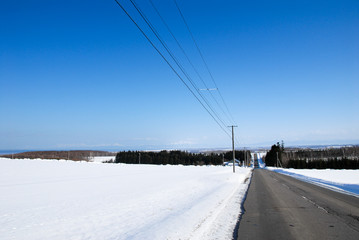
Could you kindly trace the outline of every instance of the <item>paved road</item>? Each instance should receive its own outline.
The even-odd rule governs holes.
[[[303,182],[287,176],[266,170],[255,169],[244,206],[245,211],[240,222],[238,233],[238,239],[273,239],[277,240],[282,239],[313,239],[317,240],[322,239],[359,239],[359,198],[339,193],[307,183]]]

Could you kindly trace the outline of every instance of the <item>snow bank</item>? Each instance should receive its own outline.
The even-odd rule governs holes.
[[[267,169],[280,173],[288,175],[304,181],[310,182],[321,186],[329,188],[333,190],[348,193],[359,197],[359,170],[343,170],[325,169],[321,170],[311,169],[287,169],[281,168],[267,167]]]
[[[242,200],[248,187],[251,170],[247,168],[237,168],[236,173],[232,174],[232,168],[228,167],[163,166],[145,165],[103,164],[85,162],[32,160],[15,160],[0,158],[0,239],[137,239],[231,239],[234,228],[240,213]]]

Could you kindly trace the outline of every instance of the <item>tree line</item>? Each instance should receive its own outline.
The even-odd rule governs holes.
[[[289,160],[287,166],[288,168],[303,169],[359,169],[359,160],[353,160],[346,158],[342,159],[334,158],[335,159],[323,160]]]
[[[283,140],[281,144],[279,142],[271,147],[270,151],[268,151],[265,157],[265,162],[267,166],[280,166],[280,164],[284,167],[288,168],[305,169],[324,169],[328,168],[333,169],[359,169],[359,147],[357,146],[334,148],[312,149],[299,149],[291,148],[285,150]]]
[[[346,159],[354,160],[359,158],[359,146],[352,146],[348,147],[329,148],[311,149],[300,149],[290,148],[285,150],[284,152],[286,159],[307,160],[327,160],[337,158],[338,160],[348,158]]]
[[[284,142],[283,144],[283,140],[281,145],[279,142],[271,147],[270,152],[269,150],[264,158],[264,159],[266,166],[278,166],[280,160],[283,165]]]
[[[115,154],[111,152],[103,151],[81,150],[71,150],[67,151],[32,151],[20,153],[12,154],[2,155],[2,157],[11,158],[25,158],[34,159],[38,158],[43,159],[59,159],[57,160],[63,159],[77,161],[87,161],[91,160],[92,157],[99,156],[114,156]]]
[[[164,150],[159,152],[135,151],[126,151],[118,152],[114,161],[114,163],[140,164],[146,164],[165,165],[167,164],[174,165],[222,165],[224,161],[232,160],[232,151],[224,153],[193,153],[182,151],[174,150],[176,151],[168,151]],[[244,159],[245,151],[235,151],[237,160],[239,158]],[[249,154],[249,150],[245,153]]]

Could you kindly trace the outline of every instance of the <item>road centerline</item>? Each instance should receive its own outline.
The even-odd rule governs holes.
[[[308,184],[292,178],[268,171],[269,170],[256,169],[253,173],[252,179],[243,208],[245,211],[241,219],[238,230],[238,239],[359,239],[359,221],[352,217],[346,217],[343,215],[348,215],[359,216],[359,199],[349,196],[343,196],[331,193],[329,189],[322,190],[318,190],[318,186]],[[344,205],[344,210],[337,209]]]

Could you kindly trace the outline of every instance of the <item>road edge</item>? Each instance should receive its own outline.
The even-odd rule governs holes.
[[[254,171],[254,169],[252,169],[250,177],[245,181],[249,181],[249,183],[243,198],[241,204],[241,211],[239,215],[239,217],[236,224],[234,229],[233,232],[232,236],[232,240],[238,239],[238,232],[240,224],[242,217],[245,213],[244,203],[246,200],[248,193],[250,187],[252,183],[252,179]]]

